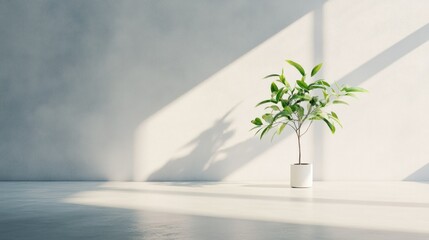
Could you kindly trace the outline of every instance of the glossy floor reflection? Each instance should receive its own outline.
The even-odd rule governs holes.
[[[277,183],[151,183],[116,182],[0,182],[0,239],[369,239],[429,239],[429,184],[412,182],[316,182],[312,189],[291,189],[288,185]]]

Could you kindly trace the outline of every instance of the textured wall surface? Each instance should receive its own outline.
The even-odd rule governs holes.
[[[268,94],[270,81],[260,80],[265,75],[285,68],[288,79],[294,79],[298,74],[284,63],[285,58],[296,60],[308,68],[317,63],[324,61],[322,74],[325,79],[367,88],[370,92],[336,110],[344,125],[333,137],[324,125],[316,124],[303,141],[304,160],[315,164],[315,178],[322,180],[429,180],[429,149],[426,145],[429,129],[425,124],[429,118],[427,107],[429,81],[425,78],[429,63],[429,2],[425,1],[364,1],[309,1],[304,4],[293,1],[41,1],[0,1],[0,180],[288,180],[289,165],[297,159],[296,140],[290,131],[270,142],[269,138],[260,141],[249,132],[251,119],[262,111],[252,107]]]

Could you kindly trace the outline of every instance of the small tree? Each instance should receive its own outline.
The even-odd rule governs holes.
[[[306,81],[306,73],[303,67],[299,64],[290,60],[285,61],[296,68],[302,77],[298,80],[293,88],[285,78],[283,68],[281,74],[273,74],[269,75],[264,78],[277,78],[270,86],[271,98],[265,100],[260,102],[255,106],[266,105],[265,110],[270,110],[260,118],[258,117],[251,121],[255,126],[251,130],[257,130],[255,134],[260,133],[260,139],[272,129],[276,129],[272,136],[272,139],[276,134],[280,135],[285,127],[288,126],[292,128],[297,136],[299,152],[298,164],[301,165],[301,139],[307,132],[314,121],[324,121],[333,134],[336,131],[335,125],[337,124],[342,127],[339,118],[335,112],[327,110],[330,105],[337,104],[348,104],[341,98],[346,97],[355,97],[354,93],[359,92],[366,92],[366,90],[358,87],[340,86],[336,83],[332,86],[323,79],[319,79],[310,83]],[[322,67],[322,63],[315,66],[310,73],[313,78]]]

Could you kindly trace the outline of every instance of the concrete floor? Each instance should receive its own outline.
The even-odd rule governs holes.
[[[272,183],[162,183],[103,182],[0,182],[0,239],[241,239],[367,239],[396,239],[429,239],[429,182],[316,182],[312,189],[292,189],[286,184]]]

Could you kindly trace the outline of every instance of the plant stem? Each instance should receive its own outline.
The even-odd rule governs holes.
[[[304,123],[312,112],[312,107],[311,105],[307,113],[302,120],[298,121],[298,126],[296,132],[298,140],[299,154],[299,160],[298,164],[301,165],[301,145],[300,141],[302,135],[303,136],[307,131],[311,125],[312,124],[312,120],[310,123],[306,131],[301,135],[301,127],[302,127]]]
[[[297,134],[298,143],[299,153],[299,159],[298,164],[301,165],[301,148],[300,137],[301,139],[300,133],[300,129],[296,132]]]

